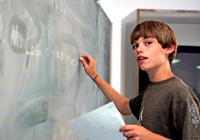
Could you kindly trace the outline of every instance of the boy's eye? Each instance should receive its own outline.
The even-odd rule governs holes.
[[[139,45],[137,44],[133,45],[132,44],[133,49],[135,49],[139,47]]]
[[[153,42],[147,42],[144,44],[149,45]]]

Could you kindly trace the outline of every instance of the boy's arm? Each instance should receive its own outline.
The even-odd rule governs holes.
[[[99,76],[97,76],[95,80],[95,82],[100,89],[109,100],[114,102],[114,103],[119,111],[122,115],[128,115],[132,114],[132,113],[129,106],[129,100],[120,94],[116,91],[106,82]],[[96,61],[89,55],[82,55],[80,59],[80,60],[82,63],[87,74],[94,80],[95,76],[98,74],[96,68]]]

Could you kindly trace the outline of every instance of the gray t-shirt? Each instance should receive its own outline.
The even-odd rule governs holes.
[[[200,118],[199,114],[200,110],[199,103],[198,99],[193,91],[181,80],[177,77],[172,77],[172,78],[159,82],[150,82],[143,92],[136,97],[130,100],[129,104],[132,111],[135,116],[139,121],[139,125],[143,126],[153,132],[174,140],[200,140],[200,121],[199,123]]]

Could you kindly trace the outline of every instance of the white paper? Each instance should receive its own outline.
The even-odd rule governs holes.
[[[120,127],[124,126],[125,125],[124,121],[121,116],[114,104],[115,103],[111,102],[99,108],[72,120],[68,121],[68,125],[74,133],[78,136],[83,140],[126,140],[126,137],[124,137],[122,132],[119,132]]]

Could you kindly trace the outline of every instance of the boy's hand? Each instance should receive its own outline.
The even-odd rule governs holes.
[[[123,132],[124,136],[127,137],[127,140],[171,140],[160,135],[154,133],[150,131],[142,126],[134,125],[126,125],[120,128],[120,132]]]
[[[86,54],[87,55],[84,55],[80,56],[80,60],[82,63],[84,67],[86,73],[93,79],[94,79],[94,77],[98,74],[96,68],[96,62],[91,56]]]

